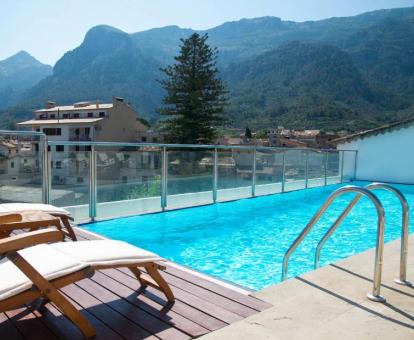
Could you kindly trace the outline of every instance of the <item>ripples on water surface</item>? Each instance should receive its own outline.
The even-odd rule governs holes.
[[[287,193],[173,211],[111,220],[84,225],[83,228],[105,235],[110,238],[123,240],[156,253],[170,260],[252,289],[258,290],[280,281],[281,265],[284,254],[298,234],[332,191],[342,185],[333,185],[326,187],[309,189]],[[321,254],[321,265],[331,263],[375,246],[376,234],[376,212],[372,203],[363,197],[360,202],[326,244]],[[335,220],[354,194],[346,194],[335,202],[291,257],[289,268],[289,276],[295,276],[313,269],[315,246],[323,234]],[[382,190],[374,191],[382,202],[386,212],[386,227],[385,238],[386,242],[399,238],[401,233],[401,208],[398,199],[390,193]],[[414,207],[414,186],[404,185],[396,185],[407,197],[410,207]],[[356,182],[356,186],[368,183]],[[410,233],[414,230],[410,225]]]

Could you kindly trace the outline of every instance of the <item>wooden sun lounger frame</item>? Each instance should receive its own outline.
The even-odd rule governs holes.
[[[75,221],[72,217],[66,214],[44,212],[47,214],[57,218],[60,220],[58,224],[55,225],[56,221],[50,221],[52,222],[49,227],[55,226],[64,233],[64,235],[68,237],[74,241],[77,241],[77,238],[70,221]],[[0,222],[3,224],[10,224],[8,225],[3,225],[0,229],[0,238],[9,236],[10,232],[17,229],[22,229],[22,227],[17,227],[12,224],[21,222],[22,218],[18,211],[13,213],[1,215],[0,218]],[[32,231],[37,230],[44,227],[44,221],[39,222],[41,223],[36,223],[36,221],[31,221],[26,223],[24,228]],[[25,213],[31,213],[30,212]]]
[[[33,286],[29,289],[6,299],[0,301],[0,313],[14,308],[39,298],[44,298],[43,304],[52,301],[81,331],[87,339],[96,335],[95,330],[88,320],[84,317],[58,289],[83,279],[93,276],[95,270],[122,267],[127,267],[135,276],[139,281],[143,288],[150,286],[155,288],[163,292],[169,302],[174,302],[174,296],[168,284],[160,274],[158,270],[166,269],[163,265],[153,262],[149,262],[125,265],[108,265],[88,267],[70,274],[49,281],[42,276],[31,264],[18,253],[18,250],[38,244],[63,241],[64,235],[60,230],[53,228],[44,229],[25,233],[0,239],[0,257],[6,257],[11,261],[33,282]],[[144,268],[147,274],[141,272],[140,268]]]

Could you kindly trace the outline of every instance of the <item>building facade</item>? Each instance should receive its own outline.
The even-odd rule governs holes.
[[[357,159],[354,165],[350,162],[344,162],[349,167],[344,169],[345,175],[353,173],[355,165],[356,171],[356,179],[361,180],[414,184],[414,157],[412,157],[414,145],[414,118],[359,133],[343,138],[335,140],[338,150],[353,150],[357,151]]]
[[[116,97],[112,103],[99,103],[81,102],[66,106],[58,106],[51,102],[47,103],[46,108],[34,111],[34,119],[18,123],[20,127],[30,128],[35,131],[42,132],[47,135],[49,141],[58,142],[70,141],[117,142],[140,142],[139,137],[148,135],[148,127],[137,120],[137,114],[129,104],[125,103],[122,98]],[[89,172],[88,147],[82,146],[57,145],[51,146],[52,182],[56,184],[83,184]],[[108,154],[114,154],[115,150],[106,149],[98,153],[99,159],[97,164],[103,164],[105,169],[110,168],[116,169],[116,157],[109,157]],[[111,175],[105,175],[113,178],[117,176],[110,171]],[[108,158],[107,162],[99,160]],[[38,143],[34,147],[39,148]],[[109,172],[105,170],[105,174]]]

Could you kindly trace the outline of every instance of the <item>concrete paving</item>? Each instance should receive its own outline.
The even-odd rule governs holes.
[[[336,263],[268,288],[253,295],[272,304],[272,308],[205,336],[204,340],[221,339],[256,339],[376,339],[414,339],[414,287],[400,286],[392,281],[399,273],[400,240],[396,240],[385,245],[381,293],[387,300],[385,303],[372,302],[366,298],[366,294],[371,292],[374,263],[374,248],[365,252]],[[407,278],[414,283],[414,235],[410,235]]]

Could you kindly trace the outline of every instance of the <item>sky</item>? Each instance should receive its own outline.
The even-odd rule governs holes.
[[[350,16],[378,9],[414,6],[414,0],[225,0],[0,0],[0,61],[22,50],[27,51],[41,62],[53,65],[66,51],[74,49],[81,44],[86,33],[91,27],[101,24],[111,25],[129,33],[170,25],[177,25],[184,28],[205,29],[216,26],[228,21],[265,16],[276,16],[286,20],[300,21],[317,20],[337,16]]]

